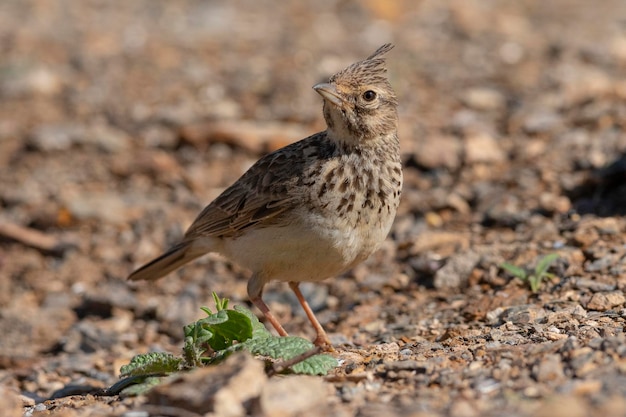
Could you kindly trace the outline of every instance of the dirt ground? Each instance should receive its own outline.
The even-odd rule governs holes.
[[[256,415],[261,416],[329,415],[346,416],[626,416],[626,68],[626,1],[528,0],[265,1],[137,0],[132,2],[4,0],[0,4],[0,403],[3,416],[134,416]],[[175,401],[176,383],[148,396],[131,399],[97,395],[118,380],[119,368],[135,354],[156,350],[180,353],[183,325],[203,316],[199,306],[211,305],[211,291],[245,305],[247,271],[211,254],[154,284],[126,282],[127,273],[176,241],[200,210],[264,153],[323,129],[320,98],[310,87],[355,60],[362,59],[387,41],[397,46],[388,56],[389,75],[399,97],[405,183],[401,208],[384,248],[349,273],[303,289],[336,346],[341,366],[327,377],[266,377],[255,361],[243,357],[193,374],[179,386],[196,400]],[[269,285],[265,299],[290,333],[311,338],[312,330],[285,284]],[[551,252],[559,256],[537,292],[501,269],[503,261],[529,269]]]

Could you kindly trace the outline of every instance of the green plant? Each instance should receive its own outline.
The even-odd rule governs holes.
[[[271,334],[251,311],[243,307],[237,306],[228,310],[228,299],[221,299],[214,293],[215,312],[205,306],[201,308],[208,316],[184,327],[184,344],[182,357],[163,352],[153,352],[132,357],[130,363],[121,367],[120,372],[122,379],[108,390],[110,394],[139,395],[158,385],[163,377],[201,366],[216,365],[235,351],[245,350],[265,360],[270,374],[287,372],[316,375],[323,375],[336,366],[338,361],[332,356],[325,354],[319,354],[320,350],[309,341],[299,337],[278,337]]]
[[[534,294],[538,291],[541,284],[545,278],[554,279],[554,274],[547,272],[550,267],[558,258],[558,254],[552,253],[541,258],[537,263],[534,269],[520,267],[507,263],[501,264],[500,267],[515,277],[524,282],[528,282],[531,290]]]

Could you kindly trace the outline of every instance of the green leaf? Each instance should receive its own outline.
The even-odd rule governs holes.
[[[205,343],[209,341],[213,336],[213,332],[207,327],[203,326],[201,322],[199,321],[192,324],[184,326],[185,343],[191,343],[195,345]]]
[[[503,269],[508,272],[512,275],[523,280],[527,279],[527,274],[526,270],[517,266],[507,263],[503,263],[499,266]]]
[[[258,318],[253,312],[246,308],[242,306],[235,306],[234,310],[239,312],[247,316],[251,323],[252,327],[252,337],[253,339],[272,336],[265,326],[260,322]]]
[[[235,310],[221,310],[214,315],[200,321],[202,325],[213,333],[213,337],[207,342],[213,350],[218,351],[231,347],[234,341],[244,342],[252,337],[253,333],[252,325],[247,315]],[[217,316],[221,316],[218,320]]]
[[[337,367],[338,365],[337,359],[330,355],[324,354],[319,354],[293,365],[291,368],[294,373],[313,375],[326,375],[331,370]]]
[[[271,336],[269,337],[257,338],[250,339],[244,343],[244,347],[253,354],[258,355],[267,356],[274,359],[280,359],[287,360],[299,355],[315,347],[310,341],[299,337],[291,336],[279,337]]]
[[[169,353],[159,352],[153,352],[145,354],[137,355],[132,358],[129,364],[125,365],[120,368],[121,377],[134,376],[168,374],[177,371],[182,361],[182,359]]]
[[[290,336],[282,337],[270,336],[265,338],[251,339],[243,343],[243,347],[255,355],[267,356],[273,359],[288,360],[316,348],[314,344],[307,340],[299,337]],[[324,354],[319,354],[308,358],[291,366],[291,370],[296,373],[315,375],[325,375],[330,370],[338,366],[338,362],[334,357]]]
[[[229,300],[226,298],[220,299],[218,295],[214,292],[212,293],[215,305],[218,312],[222,310],[226,310],[228,306]]]
[[[535,273],[538,277],[542,277],[547,271],[552,264],[559,258],[559,254],[553,253],[545,256],[540,260],[535,268]]]
[[[228,321],[229,318],[226,310],[219,310],[217,312],[197,321],[196,323],[212,325],[218,325]]]

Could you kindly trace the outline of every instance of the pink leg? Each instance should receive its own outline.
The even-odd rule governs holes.
[[[306,314],[309,320],[313,326],[317,334],[316,338],[314,342],[315,345],[324,348],[322,349],[333,351],[332,346],[330,341],[325,331],[313,312],[308,303],[300,291],[298,282],[289,282],[290,289],[292,289]]]
[[[265,317],[276,330],[280,336],[288,336],[287,332],[286,332],[282,326],[275,317],[270,311],[268,306],[266,304],[262,299],[260,295],[249,300],[263,313]]]

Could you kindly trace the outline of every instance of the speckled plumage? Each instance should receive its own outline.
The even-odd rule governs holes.
[[[402,178],[397,131],[397,99],[386,75],[385,61],[381,56],[394,46],[386,44],[365,60],[353,64],[331,77],[327,82],[313,87],[324,99],[323,110],[328,129],[280,149],[260,159],[238,180],[204,209],[189,228],[182,241],[163,255],[132,273],[130,279],[157,279],[188,262],[208,252],[219,252],[253,272],[247,288],[250,298],[282,336],[287,334],[273,316],[261,298],[264,285],[271,280],[289,281],[317,332],[316,345],[330,345],[328,338],[299,291],[298,283],[304,281],[319,281],[341,273],[367,258],[383,242],[391,227],[399,202],[402,184]]]

